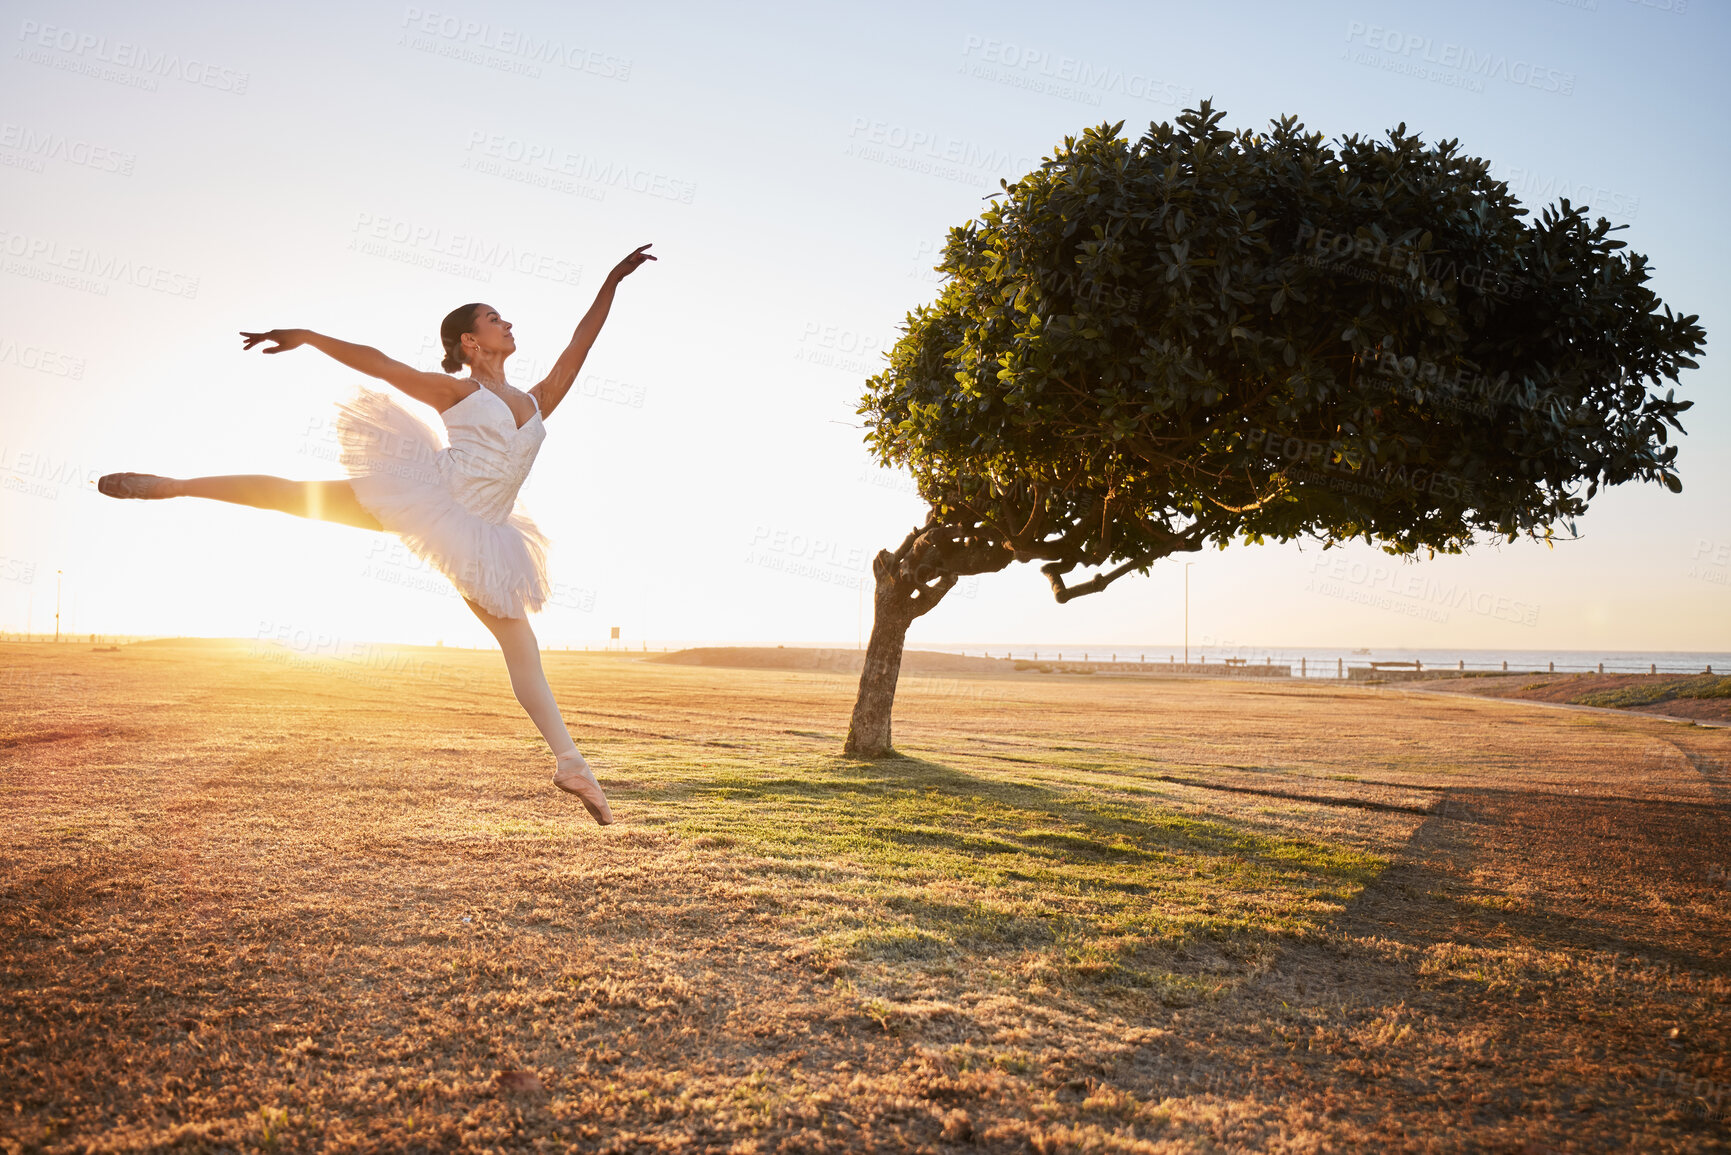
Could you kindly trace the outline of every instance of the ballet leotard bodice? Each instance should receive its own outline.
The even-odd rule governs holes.
[[[476,515],[498,525],[510,516],[519,492],[546,436],[539,405],[523,426],[518,427],[510,405],[494,391],[477,383],[477,389],[441,413],[447,430],[449,445],[440,458],[440,469],[458,502]]]

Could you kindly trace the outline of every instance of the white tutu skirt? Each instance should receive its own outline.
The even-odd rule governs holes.
[[[428,426],[384,394],[363,388],[354,399],[339,401],[338,431],[341,460],[358,500],[390,532],[400,537],[411,551],[450,579],[459,592],[498,617],[522,618],[541,609],[549,593],[546,565],[548,540],[518,504],[501,523],[480,516],[458,499],[458,489],[475,481],[450,469],[445,449]]]

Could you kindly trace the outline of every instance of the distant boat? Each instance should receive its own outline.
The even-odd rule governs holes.
[[[1359,648],[1352,651],[1353,655],[1369,655],[1372,651],[1368,648]]]

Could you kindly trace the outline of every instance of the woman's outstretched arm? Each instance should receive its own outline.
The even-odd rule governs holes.
[[[306,329],[281,329],[255,333],[242,332],[244,350],[266,341],[274,342],[274,346],[263,349],[266,354],[278,353],[304,345],[311,346],[349,367],[384,381],[413,398],[442,411],[459,401],[465,391],[448,375],[417,370],[389,357],[376,348],[344,341]]]
[[[651,245],[647,244],[636,248],[608,273],[591,307],[580,321],[568,346],[556,361],[545,379],[528,391],[536,397],[543,418],[550,414],[570,389],[606,319],[618,284],[645,261],[651,261],[659,259],[645,252]]]

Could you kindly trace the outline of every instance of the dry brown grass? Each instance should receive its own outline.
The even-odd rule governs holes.
[[[601,830],[547,783],[552,763],[512,700],[496,654],[419,649],[320,662],[245,642],[0,648],[0,1146],[7,1150],[1193,1150],[1724,1150],[1731,1069],[1729,734],[1659,721],[1412,693],[1269,685],[1024,676],[904,679],[896,734],[907,759],[867,765],[838,757],[853,681],[835,673],[690,669],[601,656],[548,654],[549,673],[624,822]]]

